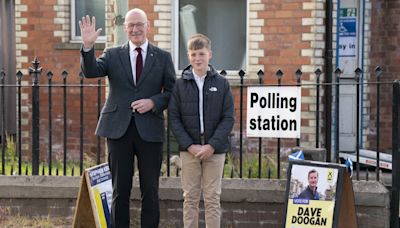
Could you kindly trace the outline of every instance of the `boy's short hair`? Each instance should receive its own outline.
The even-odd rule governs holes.
[[[188,41],[187,46],[188,50],[196,50],[204,48],[206,48],[209,50],[211,50],[211,43],[210,39],[206,36],[202,34],[194,34]]]

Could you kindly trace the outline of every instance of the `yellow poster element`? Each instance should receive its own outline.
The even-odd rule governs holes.
[[[93,188],[93,192],[95,200],[97,211],[97,215],[101,215],[103,216],[98,216],[99,221],[100,225],[100,227],[107,227],[107,223],[105,218],[105,214],[103,208],[103,203],[101,198],[99,189],[95,187]]]
[[[334,209],[335,205],[334,201],[311,200],[305,199],[289,199],[288,203],[286,224],[285,227],[288,228],[294,228],[327,227],[332,227]]]

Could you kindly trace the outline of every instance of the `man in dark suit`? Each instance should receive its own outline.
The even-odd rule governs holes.
[[[175,71],[170,54],[148,42],[147,35],[149,28],[149,22],[146,14],[143,10],[135,8],[125,15],[124,29],[130,40],[121,46],[106,49],[102,55],[96,59],[93,46],[101,31],[95,28],[95,18],[83,17],[79,23],[82,37],[81,66],[84,76],[90,78],[108,76],[110,90],[108,98],[102,110],[96,130],[96,135],[106,137],[109,155],[108,159],[112,176],[113,194],[111,213],[111,221],[112,227],[129,227],[129,201],[132,184],[133,168],[133,158],[137,155],[142,205],[141,212],[141,228],[159,227],[159,198],[158,194],[160,170],[162,159],[162,143],[164,139],[164,119],[163,112],[167,107],[175,81]]]

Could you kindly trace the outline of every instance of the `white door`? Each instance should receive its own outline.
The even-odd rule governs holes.
[[[339,121],[338,125],[339,129],[339,151],[355,151],[356,147],[356,141],[357,125],[356,121],[357,109],[356,88],[355,84],[355,70],[359,65],[362,55],[360,55],[361,50],[360,46],[360,29],[359,24],[360,18],[360,0],[340,0],[340,12],[338,26],[338,50],[338,67],[343,71],[340,82],[347,85],[340,86],[339,97]]]
[[[356,90],[356,86],[349,84],[354,82],[354,79],[341,79],[340,82],[347,85],[340,85],[339,98],[339,149],[341,151],[355,151],[356,145],[356,122],[357,118],[356,117],[357,107]]]

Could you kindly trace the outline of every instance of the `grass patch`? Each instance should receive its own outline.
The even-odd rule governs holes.
[[[224,178],[250,178],[260,178],[277,179],[277,165],[276,160],[273,155],[266,154],[262,154],[261,159],[261,166],[259,169],[259,154],[255,152],[244,152],[242,158],[242,164],[240,164],[240,159],[239,154],[227,153],[224,171]],[[15,144],[12,137],[7,136],[7,144],[4,155],[5,159],[4,165],[2,164],[2,160],[0,160],[0,174],[9,175],[32,175],[32,162],[22,162],[20,168]],[[80,176],[81,172],[80,163],[76,161],[67,161],[65,168],[63,161],[54,161],[50,168],[48,162],[43,162],[39,164],[39,175],[48,176]],[[96,165],[95,159],[90,157],[84,153],[83,164],[83,170],[92,167]],[[172,165],[170,167],[170,176],[180,176],[180,167]],[[166,157],[163,160],[161,171],[161,176],[167,176]],[[135,176],[138,176],[138,171],[137,164],[135,164]],[[240,166],[242,166],[242,175],[240,175]],[[135,159],[135,163],[137,163],[137,159]],[[171,157],[174,155],[172,152]]]
[[[52,165],[51,170],[47,163],[41,163],[39,166],[39,175],[54,176],[59,176],[63,175],[68,176],[80,176],[80,164],[77,162],[67,162],[66,168],[64,172],[64,167],[62,164],[58,164]],[[7,164],[7,162],[4,168],[4,175],[32,175],[32,164],[30,163],[22,163],[21,166],[21,172],[19,169],[18,164],[15,165]],[[3,174],[3,171],[1,167],[0,170],[0,174]],[[84,166],[83,169],[88,168],[92,166],[90,166]]]
[[[259,157],[258,153],[244,153],[242,156],[242,178],[265,178],[272,179],[277,178],[277,167],[276,163],[273,158],[268,155],[263,154],[261,157],[261,168],[259,165]],[[226,161],[224,169],[224,178],[240,178],[240,159],[239,155],[234,156],[232,153],[227,153],[226,157]],[[259,175],[259,166],[261,169]]]
[[[3,163],[3,159],[0,159],[0,174],[7,175],[32,175],[32,162],[21,162],[21,166],[19,166],[19,159],[16,150],[16,145],[12,137],[13,136],[6,136],[6,146],[4,149],[4,165]],[[50,168],[48,162],[41,162],[38,169],[39,175],[50,175],[55,176],[59,175],[72,176],[80,176],[80,163],[76,161],[69,161],[65,164],[65,170],[63,161],[53,161]],[[93,158],[91,158],[85,154],[83,161],[83,170],[96,165],[96,163]],[[1,156],[3,151],[0,151]]]

